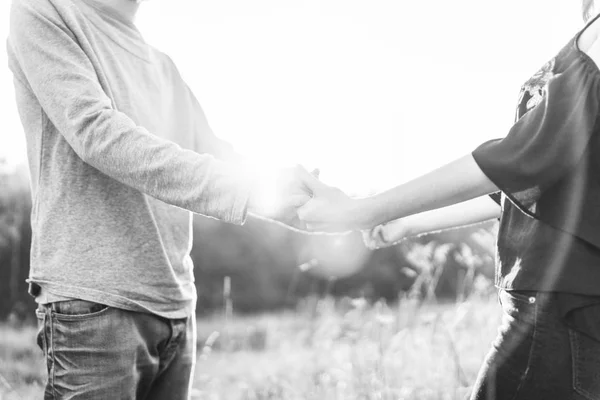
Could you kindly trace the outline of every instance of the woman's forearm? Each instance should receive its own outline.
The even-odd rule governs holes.
[[[466,226],[490,220],[499,218],[501,214],[501,209],[499,205],[487,196],[483,196],[454,205],[405,217],[401,221],[403,228],[405,237],[416,236],[427,233]]]
[[[445,207],[498,191],[497,187],[486,176],[481,170],[471,155],[469,154],[434,171],[401,185],[371,197],[360,200],[362,209],[368,226],[373,226],[393,220],[428,211]]]

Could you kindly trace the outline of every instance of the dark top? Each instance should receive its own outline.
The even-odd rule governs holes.
[[[589,332],[587,321],[599,307],[585,307],[600,303],[600,188],[598,151],[600,144],[600,73],[594,61],[576,47],[581,31],[550,61],[522,86],[516,114],[516,123],[505,138],[486,142],[473,152],[473,157],[483,171],[502,191],[502,196],[491,196],[503,206],[497,245],[496,286],[508,290],[548,291],[557,292],[567,321],[579,329],[600,338],[599,332]]]

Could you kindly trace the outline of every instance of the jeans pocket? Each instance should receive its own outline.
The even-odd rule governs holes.
[[[84,300],[74,299],[76,300],[71,300],[56,302],[51,304],[51,308],[55,317],[60,320],[74,320],[91,318],[103,314],[109,307],[105,305]]]
[[[577,392],[589,400],[600,400],[600,343],[588,336],[577,331],[570,329],[569,333],[571,345],[572,357],[573,389]]]

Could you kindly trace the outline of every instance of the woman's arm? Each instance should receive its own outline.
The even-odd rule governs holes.
[[[300,219],[306,222],[309,229],[317,231],[341,231],[361,229],[368,229],[386,222],[463,202],[478,197],[498,191],[497,187],[487,178],[470,154],[425,175],[374,196],[361,199],[351,199],[336,189],[323,184],[315,179],[311,179],[309,185],[313,193],[314,198],[299,210]]]
[[[363,232],[365,243],[369,248],[379,248],[393,245],[406,238],[432,232],[461,227],[499,218],[501,214],[501,208],[495,201],[486,196],[477,198],[454,205],[435,210],[408,216],[380,225],[370,230]]]
[[[470,154],[418,178],[371,197],[358,200],[364,220],[362,224],[373,226],[392,220],[456,204],[498,191],[497,187],[491,182],[481,170]]]
[[[591,139],[598,130],[598,110],[600,106],[600,44],[597,37],[600,27],[600,19],[580,36],[580,49],[588,55],[590,59],[573,53],[565,60],[565,65],[555,72],[546,84],[542,101],[519,118],[504,138],[486,142],[469,154],[428,174],[372,197],[354,200],[344,197],[330,188],[318,187],[313,190],[315,197],[299,210],[300,217],[310,229],[320,231],[338,231],[370,228],[385,222],[458,203],[500,190],[510,196],[512,201],[525,212],[531,211],[529,206],[589,157],[588,149]]]
[[[300,218],[305,221],[310,229],[321,231],[332,231],[365,229],[392,220],[458,203],[500,190],[508,195],[515,204],[526,212],[531,211],[529,205],[535,202],[559,181],[569,174],[588,157],[588,144],[598,128],[598,112],[600,101],[600,72],[595,63],[584,57],[575,57],[565,70],[553,76],[546,86],[543,100],[514,124],[505,138],[489,141],[481,145],[470,154],[425,175],[377,195],[363,199],[351,200],[325,189],[313,190],[315,197],[300,210]]]

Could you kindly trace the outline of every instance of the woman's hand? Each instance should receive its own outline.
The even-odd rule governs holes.
[[[409,232],[407,224],[405,224],[403,219],[398,219],[387,223],[379,225],[371,229],[362,231],[363,240],[367,248],[374,250],[377,249],[392,246],[405,239],[409,236]]]
[[[363,229],[369,227],[365,207],[361,200],[351,198],[340,189],[326,185],[312,176],[309,186],[314,197],[298,210],[298,215],[301,221],[306,224],[306,229],[315,232],[320,232],[337,233]]]

